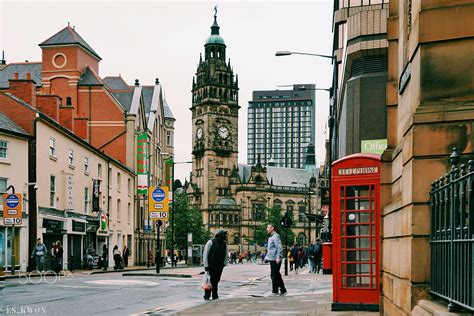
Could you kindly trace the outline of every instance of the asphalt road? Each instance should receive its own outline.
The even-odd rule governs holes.
[[[11,279],[6,281],[6,286],[1,294],[1,313],[15,313],[45,315],[123,315],[151,313],[159,313],[168,314],[204,303],[200,287],[202,277],[199,273],[204,270],[197,268],[190,269],[174,269],[176,273],[191,274],[192,278],[163,277],[149,276],[122,276],[122,273],[90,274],[77,272],[72,275],[57,279],[50,277],[44,280],[37,278],[29,280],[24,279]],[[269,271],[269,265],[245,264],[243,265],[232,265],[225,268],[220,285],[220,298],[225,298],[268,295],[270,290],[268,277]]]

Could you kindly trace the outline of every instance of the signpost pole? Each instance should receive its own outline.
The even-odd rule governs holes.
[[[14,231],[15,233],[14,223],[12,223],[11,230],[11,261],[10,263],[11,275],[14,275],[15,271],[15,261],[14,246],[15,236]],[[10,185],[7,189],[7,192],[9,188],[10,189],[12,190],[12,194],[15,194],[15,190],[14,186]],[[21,213],[21,210],[20,211]]]
[[[156,269],[156,273],[160,274],[160,263],[161,259],[160,240],[160,228],[162,224],[162,222],[161,220],[157,220],[156,222],[157,230],[157,243],[155,261]]]

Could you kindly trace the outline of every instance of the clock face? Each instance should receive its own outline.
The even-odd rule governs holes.
[[[203,137],[203,130],[202,128],[198,128],[196,133],[197,139],[201,140]]]
[[[221,139],[227,139],[229,135],[229,131],[227,127],[223,126],[220,126],[218,130],[218,134]]]

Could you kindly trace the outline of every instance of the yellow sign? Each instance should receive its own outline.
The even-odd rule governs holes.
[[[148,192],[149,218],[152,220],[162,220],[167,221],[169,217],[169,191],[168,187],[163,186],[161,187],[150,187]]]
[[[4,224],[21,224],[22,220],[22,194],[3,194],[3,212]]]

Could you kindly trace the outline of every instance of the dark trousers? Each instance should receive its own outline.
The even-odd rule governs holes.
[[[209,272],[211,284],[212,286],[212,290],[207,290],[206,289],[204,298],[209,299],[211,296],[211,291],[212,293],[212,299],[218,299],[218,284],[220,280],[223,271],[223,267],[219,267],[217,268],[209,268]]]
[[[269,261],[270,263],[271,272],[272,286],[272,293],[278,293],[279,288],[281,293],[285,293],[287,291],[286,290],[282,277],[280,273],[281,261],[278,263],[275,261]]]
[[[316,255],[315,258],[315,270],[318,274],[321,269],[321,265],[322,259],[321,255]]]
[[[123,257],[124,261],[124,266],[127,267],[128,267],[128,256],[125,256]]]

